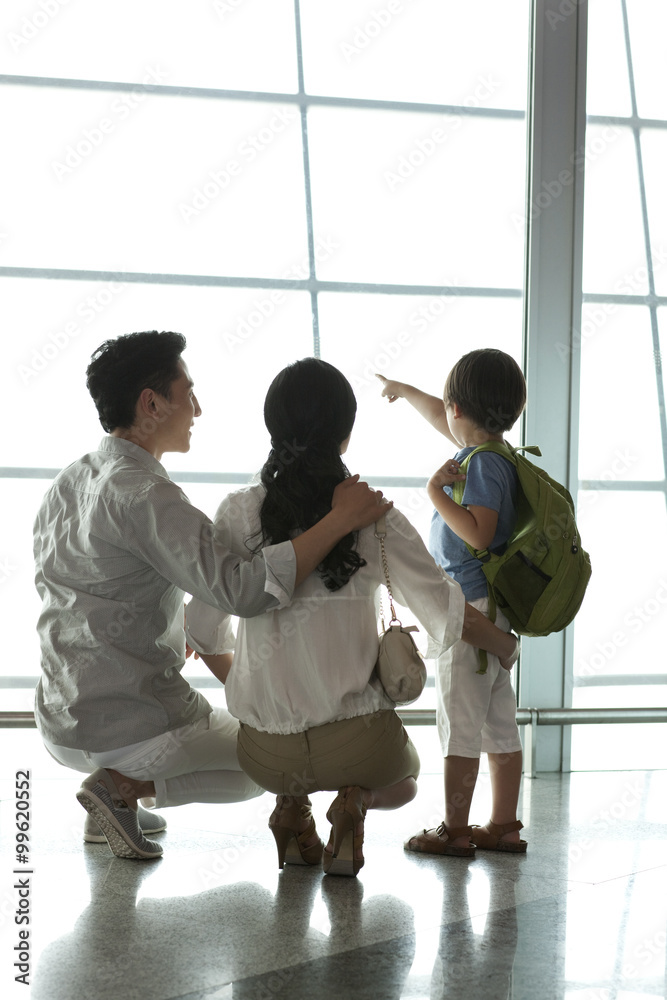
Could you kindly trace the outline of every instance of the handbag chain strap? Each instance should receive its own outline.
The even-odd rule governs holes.
[[[386,516],[382,515],[375,524],[375,537],[380,540],[382,562],[385,579],[385,583],[389,597],[389,604],[391,615],[389,626],[394,622],[401,624],[397,617],[394,606],[385,547],[386,527]],[[381,594],[380,601],[380,615],[383,632],[385,629],[383,603]]]

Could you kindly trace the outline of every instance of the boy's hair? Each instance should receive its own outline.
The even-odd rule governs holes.
[[[477,349],[462,357],[454,366],[447,377],[443,397],[446,406],[456,404],[460,407],[463,415],[488,432],[496,434],[510,429],[523,411],[526,401],[526,386],[523,374],[519,366],[511,356],[497,349]]]
[[[186,346],[186,339],[181,333],[148,331],[134,333],[105,341],[93,354],[87,370],[87,387],[96,406],[101,424],[105,431],[110,432],[118,428],[129,428],[134,423],[138,398],[146,387],[170,400],[171,385],[179,376],[178,362]]]

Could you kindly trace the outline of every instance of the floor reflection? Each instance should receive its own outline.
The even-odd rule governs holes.
[[[145,864],[114,859],[106,846],[82,844],[83,813],[74,796],[77,781],[39,755],[35,752],[31,841],[34,862],[31,989],[13,983],[10,957],[14,946],[13,777],[0,778],[0,950],[0,996],[5,1000],[341,1000],[664,1000],[667,930],[667,771],[546,774],[524,784],[522,814],[530,847],[526,856],[507,856],[481,851],[475,859],[431,858],[402,851],[403,839],[438,815],[443,791],[439,772],[422,774],[418,798],[399,812],[373,814],[367,824],[366,863],[357,880],[322,876],[321,871],[295,867],[279,872],[261,800],[222,809],[203,806],[171,811],[162,860]],[[17,749],[13,734],[0,735],[0,756],[16,768],[30,764],[29,746]],[[314,803],[318,824],[325,830],[326,801]],[[480,801],[476,818],[483,818],[488,802]]]
[[[366,948],[362,971],[367,976],[373,950],[379,966],[375,974],[386,1000],[399,1000],[414,957],[414,913],[408,903],[390,895],[375,895],[364,901],[364,884],[357,879],[323,878],[320,870],[288,869],[279,877],[275,893],[258,883],[240,882],[209,889],[188,897],[150,898],[150,880],[157,877],[163,862],[136,864],[88,850],[84,857],[90,885],[90,902],[81,913],[72,931],[53,941],[42,952],[34,970],[31,997],[35,1000],[68,1000],[106,996],[122,998],[183,995],[253,1000],[263,992],[272,998],[318,996],[318,983],[337,982],[341,997],[354,996],[360,966],[340,960],[352,943],[380,939],[379,945]],[[282,952],[293,962],[298,941],[303,945],[303,962],[275,971]],[[388,924],[402,927],[401,941],[387,949],[383,934]],[[248,976],[248,961],[258,970],[265,964],[267,971]],[[323,911],[313,920],[316,902]]]

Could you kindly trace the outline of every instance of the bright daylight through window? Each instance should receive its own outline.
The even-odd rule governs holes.
[[[388,493],[426,536],[432,510],[423,486],[428,475],[449,456],[446,444],[410,407],[381,400],[376,371],[439,394],[453,361],[472,348],[497,346],[524,363],[527,140],[531,3],[338,0],[212,0],[195,4],[164,0],[37,4],[6,0],[1,8],[0,127],[6,145],[0,168],[5,197],[0,225],[0,275],[8,413],[16,431],[4,437],[1,461],[0,581],[5,630],[23,636],[4,658],[0,676],[5,710],[31,710],[38,660],[31,540],[34,512],[55,471],[97,445],[102,433],[84,383],[90,353],[107,338],[140,329],[178,330],[188,338],[187,359],[202,407],[188,455],[166,456],[166,466],[194,503],[211,515],[224,495],[253,477],[269,449],[261,408],[270,379],[289,361],[315,354],[341,368],[355,389],[359,409],[346,463]],[[664,382],[660,363],[667,299],[667,215],[663,179],[667,145],[667,109],[662,74],[666,14],[658,0],[590,0],[582,311],[573,349],[581,359],[578,519],[595,567],[590,591],[574,632],[564,704],[578,706],[660,705],[666,674],[654,653],[667,599],[667,572],[655,566],[654,553],[666,551]],[[572,726],[572,766],[620,766],[617,726]],[[643,587],[634,601],[613,585],[622,536]],[[654,724],[622,766],[649,767],[666,727]],[[541,364],[570,365],[570,347]],[[652,526],[650,542],[638,544],[636,524]],[[508,439],[519,444],[519,424]],[[433,708],[431,687],[423,706]]]
[[[5,613],[30,636],[19,656],[4,664],[7,707],[30,708],[38,652],[29,540],[33,514],[53,472],[98,443],[97,420],[84,386],[84,371],[92,350],[106,338],[138,329],[176,329],[188,336],[188,362],[203,409],[188,456],[169,456],[170,469],[194,502],[212,514],[224,494],[256,473],[269,445],[261,414],[265,390],[280,366],[313,353],[341,367],[354,386],[360,406],[347,463],[389,491],[425,532],[431,514],[422,486],[443,445],[410,414],[381,401],[375,370],[410,380],[439,395],[450,365],[466,350],[492,343],[521,359],[524,226],[526,93],[529,6],[521,2],[502,12],[491,0],[471,8],[429,0],[386,5],[252,0],[234,4],[122,3],[62,7],[45,27],[21,2],[4,5],[2,134],[22,155],[3,159],[4,188],[15,192],[3,215],[2,302],[12,333],[8,362],[12,409],[21,412],[22,433],[8,442],[3,459],[3,551],[14,583],[5,589]],[[481,16],[487,26],[482,40],[475,31]]]

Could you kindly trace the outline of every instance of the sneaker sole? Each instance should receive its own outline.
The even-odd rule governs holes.
[[[151,844],[157,849],[149,852],[137,847],[128,837],[127,833],[117,822],[110,811],[91,790],[83,788],[77,792],[76,798],[102,830],[109,846],[115,856],[127,859],[137,859],[146,860],[159,858],[162,854],[162,848],[157,843]]]
[[[108,843],[106,836],[100,835],[89,834],[83,833],[83,839],[85,843],[100,843],[104,844]],[[140,828],[143,835],[152,835],[163,832],[166,828],[166,826],[162,826],[155,829],[148,829]]]
[[[83,838],[84,842],[89,843],[99,843],[106,844],[108,843],[107,838],[103,835],[88,833],[87,834],[84,829]],[[165,831],[167,827],[166,823],[154,828],[140,826],[141,831],[144,836],[157,834]]]

